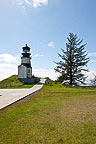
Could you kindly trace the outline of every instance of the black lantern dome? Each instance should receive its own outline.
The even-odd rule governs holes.
[[[26,46],[28,45],[26,43],[25,47],[22,48],[25,53],[30,52],[30,47]]]

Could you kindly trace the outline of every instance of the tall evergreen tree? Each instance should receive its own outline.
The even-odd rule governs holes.
[[[77,34],[70,33],[69,36],[70,37],[67,37],[68,42],[66,44],[66,51],[65,51],[62,49],[61,49],[63,54],[62,55],[58,53],[58,56],[62,59],[58,62],[55,62],[57,65],[55,69],[55,71],[60,73],[61,74],[59,78],[57,79],[60,79],[60,82],[62,78],[62,82],[68,80],[70,86],[71,85],[77,85],[79,81],[79,83],[84,83],[86,77],[85,77],[83,72],[89,70],[84,66],[87,66],[88,61],[89,63],[89,57],[88,59],[87,54],[85,50],[84,51],[86,44],[81,44],[83,40],[78,39]]]

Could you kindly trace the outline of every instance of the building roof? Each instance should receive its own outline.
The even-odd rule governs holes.
[[[20,65],[17,67],[24,66],[28,68],[31,68],[31,64],[28,64],[24,63]]]

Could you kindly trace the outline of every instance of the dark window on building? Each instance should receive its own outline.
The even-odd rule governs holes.
[[[30,73],[30,69],[28,69],[28,73]]]

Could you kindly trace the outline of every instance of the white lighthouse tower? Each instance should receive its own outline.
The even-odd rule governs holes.
[[[26,46],[28,45],[26,43],[25,47],[21,48],[23,49],[23,52],[21,58],[21,65],[18,66],[18,78],[24,83],[32,83],[32,71],[31,62],[31,58],[30,47]]]

